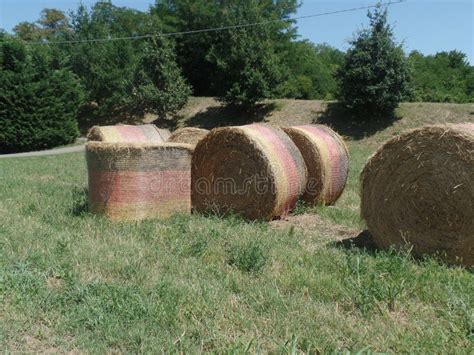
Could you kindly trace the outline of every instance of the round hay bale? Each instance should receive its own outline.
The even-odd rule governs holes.
[[[342,138],[334,131],[328,127],[323,125],[299,125],[301,126],[285,127],[282,128],[290,137],[299,149],[304,159],[308,172],[308,177],[305,190],[302,199],[311,204],[318,204],[322,203],[328,205],[333,204],[337,200],[344,190],[347,180],[349,168],[348,150]]]
[[[154,144],[132,143],[124,144],[97,142],[89,142],[86,146],[86,156],[88,171],[89,197],[89,206],[91,212],[105,215],[114,220],[138,220],[146,218],[166,217],[174,213],[191,213],[191,160],[193,149],[191,145],[170,143],[164,144]]]
[[[179,129],[172,133],[168,139],[168,142],[185,143],[195,145],[209,133],[209,130],[199,128],[189,127]]]
[[[201,212],[235,213],[247,218],[269,220],[273,218],[287,214],[294,206],[298,198],[304,189],[307,175],[306,168],[301,154],[291,140],[281,129],[261,124],[251,124],[246,126],[218,128],[213,130],[197,144],[193,157],[192,168],[192,202],[194,210]]]
[[[470,266],[474,265],[474,124],[461,124],[459,125],[429,126],[404,133],[386,142],[368,161],[361,174],[361,213],[375,242],[380,248],[401,247],[408,244],[412,246],[414,254],[420,256],[427,254],[440,254],[445,256],[448,262]]]
[[[170,135],[170,131],[166,129],[161,129],[151,124],[144,125],[126,125],[104,126],[95,126],[90,129],[87,137],[89,141],[98,141],[112,143],[162,143],[166,141]]]

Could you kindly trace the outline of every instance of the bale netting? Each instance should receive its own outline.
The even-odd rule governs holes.
[[[249,219],[270,220],[277,217],[286,215],[294,206],[298,198],[304,190],[307,174],[303,158],[295,145],[281,129],[262,124],[252,124],[244,126],[213,129],[196,147],[192,162],[192,201],[193,209],[199,212],[235,213]]]
[[[98,141],[112,143],[162,143],[166,141],[170,135],[170,131],[166,129],[161,129],[152,124],[148,124],[144,125],[126,125],[104,126],[95,126],[90,129],[88,135],[88,141]]]
[[[404,133],[388,141],[370,158],[361,174],[361,213],[376,244],[381,248],[411,246],[415,255],[438,254],[451,263],[469,266],[474,266],[474,124],[462,124],[458,125],[429,126]]]
[[[304,193],[301,198],[308,203],[313,204],[324,204],[329,205],[334,203],[341,195],[345,187],[348,175],[349,166],[348,151],[343,139],[338,134],[328,127],[323,125],[299,125],[301,126],[286,127],[282,128],[290,137],[299,149],[304,159],[308,173],[308,177]]]
[[[134,143],[124,144],[97,142],[89,142],[86,146],[86,156],[88,171],[89,195],[89,205],[91,212],[105,215],[114,220],[139,220],[147,218],[163,218],[175,213],[191,213],[191,160],[193,149],[191,145],[170,143],[164,144],[152,144]]]
[[[203,139],[209,132],[209,130],[199,128],[189,127],[179,129],[172,133],[170,137],[168,138],[168,142],[183,143],[191,144],[196,146],[202,138]]]

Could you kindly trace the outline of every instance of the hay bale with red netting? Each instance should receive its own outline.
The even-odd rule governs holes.
[[[89,205],[91,212],[105,215],[114,220],[139,220],[147,218],[163,218],[175,213],[191,213],[191,161],[193,150],[192,145],[171,143],[159,144],[130,143],[125,144],[98,142],[89,142],[86,146],[86,156],[88,171],[89,197]]]
[[[281,127],[290,137],[299,149],[304,159],[308,172],[308,177],[304,193],[301,198],[306,202],[312,204],[323,204],[330,205],[336,202],[344,190],[347,181],[349,168],[349,158],[347,148],[342,138],[334,131],[328,127],[323,125],[298,125],[300,126]]]
[[[89,141],[98,141],[112,143],[156,143],[156,144],[165,142],[170,137],[170,131],[166,129],[161,129],[151,124],[147,124],[145,125],[126,125],[104,126],[95,126],[90,129],[87,137]]]
[[[192,163],[192,199],[193,209],[199,212],[235,213],[247,218],[267,220],[286,215],[294,206],[298,198],[304,190],[307,174],[303,158],[295,145],[281,129],[261,124],[253,124],[244,126],[213,129],[196,147]]]
[[[190,127],[186,127],[177,130],[171,134],[169,138],[168,137],[168,142],[183,143],[189,144],[196,145],[209,133],[209,130],[198,128]]]
[[[361,175],[361,213],[376,244],[381,248],[412,246],[415,255],[438,254],[444,256],[448,262],[469,266],[474,266],[474,123],[467,124],[430,126],[406,132],[386,142],[368,161]]]

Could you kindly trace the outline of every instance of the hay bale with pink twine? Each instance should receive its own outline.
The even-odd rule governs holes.
[[[381,248],[412,246],[415,255],[438,254],[445,256],[448,262],[468,266],[474,266],[474,123],[430,126],[406,132],[386,142],[368,161],[361,174],[361,213],[376,244]]]
[[[308,172],[308,177],[304,193],[303,192],[302,199],[309,204],[323,204],[330,205],[336,202],[344,190],[347,180],[349,168],[349,160],[347,148],[342,138],[334,131],[328,127],[323,125],[298,125],[300,126],[282,127],[299,149],[304,159]]]
[[[86,146],[86,156],[88,171],[89,197],[89,207],[91,212],[105,215],[114,220],[139,220],[147,218],[164,218],[176,213],[191,213],[191,161],[193,150],[191,145],[170,143],[164,144],[155,144],[133,143],[124,144],[97,142],[89,142]]]
[[[192,201],[193,209],[199,212],[212,212],[225,213],[232,212],[250,219],[270,220],[274,218],[286,215],[294,206],[298,198],[304,190],[307,174],[303,158],[295,145],[281,129],[262,124],[252,124],[245,126],[218,128],[211,131],[196,147],[192,162]]]
[[[209,132],[209,130],[198,128],[190,127],[186,127],[177,130],[173,132],[170,136],[167,141],[169,142],[190,144],[196,146]]]
[[[98,141],[112,143],[156,143],[156,144],[165,142],[170,137],[170,131],[166,129],[161,129],[152,124],[147,124],[145,125],[126,125],[104,126],[95,126],[90,129],[87,137],[89,141]]]

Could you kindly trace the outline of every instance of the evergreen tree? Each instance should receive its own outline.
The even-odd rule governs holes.
[[[73,142],[79,133],[77,123],[77,113],[83,97],[83,91],[78,79],[67,68],[66,63],[56,61],[47,46],[36,46],[28,48],[20,41],[3,36],[0,39],[0,153],[6,153],[49,148]]]
[[[212,74],[212,82],[211,86],[217,97],[228,104],[245,108],[249,108],[263,99],[275,97],[288,75],[288,69],[284,64],[281,57],[285,37],[289,39],[285,29],[291,32],[292,28],[286,23],[283,28],[280,22],[261,25],[227,30],[219,32],[218,37],[209,50],[206,60],[214,65],[215,69]],[[245,23],[253,23],[264,22],[269,16],[275,19],[285,17],[288,12],[271,7],[269,2],[250,1],[235,1],[239,6],[229,6],[226,10],[226,25]]]
[[[149,113],[153,113],[164,118],[167,114],[174,114],[186,104],[188,97],[191,93],[191,89],[182,76],[181,71],[176,62],[174,49],[172,45],[169,41],[162,37],[157,36],[148,42],[144,50],[137,67],[132,84],[129,106],[132,111],[140,114]]]
[[[340,69],[337,74],[339,81],[339,98],[342,103],[357,114],[363,114],[374,115],[390,113],[398,106],[399,102],[409,94],[409,85],[410,71],[401,46],[395,43],[391,26],[387,22],[387,9],[379,5],[373,12],[369,11],[368,16],[370,20],[370,28],[361,31],[355,39],[350,42],[351,46],[347,53],[344,65]]]

